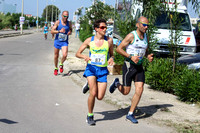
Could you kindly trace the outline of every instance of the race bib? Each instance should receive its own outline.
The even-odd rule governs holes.
[[[90,59],[91,57],[91,64],[94,65],[104,65],[105,64],[106,56],[103,54],[91,54]]]
[[[135,48],[130,54],[133,56],[140,56],[140,59],[142,59],[145,55],[146,50],[144,49]]]
[[[67,39],[67,34],[61,33],[59,33],[58,37],[59,41],[66,41]]]

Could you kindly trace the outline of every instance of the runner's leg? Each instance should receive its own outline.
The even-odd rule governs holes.
[[[62,49],[62,53],[63,55],[61,59],[61,64],[63,64],[67,57],[68,51],[68,46],[63,46]]]
[[[97,98],[98,100],[102,100],[105,94],[107,86],[107,83],[105,82],[97,82],[98,88],[97,94]]]
[[[143,92],[143,88],[144,84],[143,82],[135,82],[135,93],[131,101],[130,113],[131,111],[132,113],[135,109],[140,100],[141,96]]]
[[[133,79],[132,75],[132,71],[128,70],[130,69],[130,63],[124,62],[124,64],[122,68],[123,74],[122,78],[123,82],[123,85],[119,84],[117,84],[117,87],[120,92],[124,95],[130,94],[129,93],[131,89],[132,77]]]
[[[118,85],[118,90],[124,95],[130,94],[129,93],[131,89],[131,86],[128,86]]]
[[[88,113],[93,113],[93,110],[95,102],[95,98],[97,95],[97,84],[96,77],[94,76],[89,76],[88,78],[87,76],[88,83],[90,87],[89,89],[90,93],[88,99]]]
[[[54,47],[54,64],[56,69],[58,66],[58,61],[59,53],[59,49],[58,49]]]

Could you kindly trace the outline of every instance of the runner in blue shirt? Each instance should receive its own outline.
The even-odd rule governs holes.
[[[59,62],[60,73],[63,73],[63,64],[67,57],[68,49],[68,44],[69,44],[68,40],[68,36],[71,35],[72,31],[72,25],[70,21],[68,21],[69,13],[68,11],[63,11],[62,14],[62,18],[61,20],[57,20],[51,31],[51,34],[56,34],[54,42],[54,65],[55,63],[54,75],[58,75],[58,63],[59,51],[61,48],[63,56],[62,57],[60,63]]]

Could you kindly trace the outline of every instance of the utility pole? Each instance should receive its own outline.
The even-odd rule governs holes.
[[[38,17],[38,11],[39,13],[38,8],[38,2],[39,4],[38,0],[37,1],[37,33],[38,31],[38,22],[39,24]]]
[[[22,0],[22,10],[21,17],[23,17],[23,12],[24,0]],[[21,34],[23,34],[23,24],[19,24],[22,26],[20,26],[21,30]]]
[[[54,7],[52,3],[52,13],[51,22],[53,22],[53,9]],[[55,0],[52,0],[52,2],[55,2]]]
[[[47,19],[48,9],[48,0],[46,0],[46,21],[47,23]]]
[[[52,7],[52,15],[51,22],[53,22],[53,4]]]

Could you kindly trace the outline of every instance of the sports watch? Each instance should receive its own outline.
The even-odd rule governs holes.
[[[130,55],[128,57],[130,60],[132,56]]]

